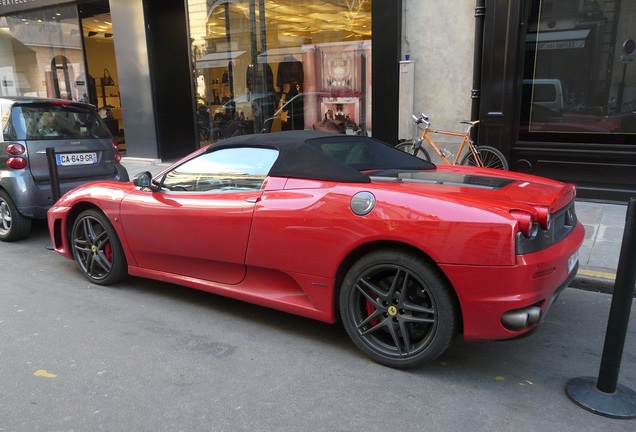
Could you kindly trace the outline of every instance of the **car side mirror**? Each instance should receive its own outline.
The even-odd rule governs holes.
[[[149,171],[145,171],[135,176],[132,181],[134,185],[139,187],[146,188],[151,188],[152,184],[152,175]]]

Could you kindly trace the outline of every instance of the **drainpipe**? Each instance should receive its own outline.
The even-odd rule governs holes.
[[[472,100],[471,111],[471,121],[478,120],[480,111],[481,83],[481,76],[483,52],[483,40],[485,13],[485,0],[476,0],[475,16],[474,58],[473,63],[473,85],[471,95]],[[470,138],[476,141],[477,136],[475,127],[472,131],[473,136]]]

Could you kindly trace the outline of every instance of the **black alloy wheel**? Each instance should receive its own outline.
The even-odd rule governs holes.
[[[127,277],[127,262],[120,242],[112,225],[104,214],[100,211],[91,209],[80,214],[73,224],[71,239],[72,243],[73,256],[84,275],[93,283],[101,285],[110,285],[121,281]]]
[[[389,250],[370,253],[354,264],[345,277],[340,293],[340,312],[344,327],[356,346],[377,363],[396,368],[408,368],[432,361],[447,349],[456,333],[458,318],[458,306],[451,288],[437,267],[416,255],[399,251]]]
[[[0,241],[10,242],[23,239],[27,237],[31,228],[32,220],[21,215],[10,196],[4,190],[0,190]]]

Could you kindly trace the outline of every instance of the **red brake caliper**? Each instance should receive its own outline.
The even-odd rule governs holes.
[[[109,242],[105,244],[104,249],[105,257],[110,261],[112,261],[112,248],[110,242]]]
[[[375,306],[374,305],[371,301],[367,299],[366,302],[366,308],[367,316],[371,316],[376,310]],[[371,326],[376,326],[379,322],[378,318],[375,318],[370,321]]]

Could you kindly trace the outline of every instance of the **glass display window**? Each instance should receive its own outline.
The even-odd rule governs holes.
[[[197,107],[197,122],[201,144],[231,136],[250,133],[264,133],[283,130],[318,129],[328,122],[344,133],[371,133],[371,0],[282,0],[278,1],[252,0],[187,0]]]
[[[520,139],[530,141],[586,142],[611,143],[634,143],[636,131],[636,45],[631,28],[636,16],[636,3],[623,1],[571,1],[533,0],[525,49],[525,62],[520,123]]]
[[[13,96],[52,97],[80,101],[88,94],[87,84],[85,78],[85,69],[79,18],[76,6],[63,6],[52,9],[48,9],[0,17],[0,44],[3,55],[0,61],[0,95]]]

